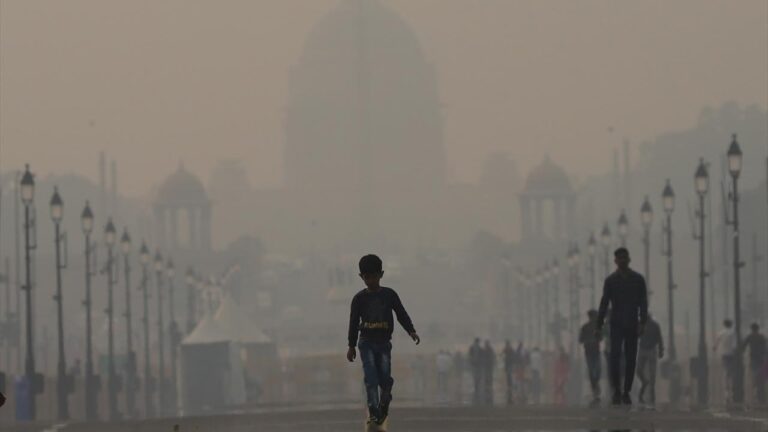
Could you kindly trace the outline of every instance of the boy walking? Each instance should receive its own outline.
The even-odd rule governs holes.
[[[420,344],[420,339],[415,330],[411,320],[396,292],[390,288],[380,286],[380,281],[383,276],[382,263],[381,259],[375,255],[366,255],[359,260],[360,277],[364,281],[366,288],[357,293],[352,300],[348,334],[348,347],[347,358],[351,363],[355,360],[357,353],[355,347],[359,349],[363,367],[369,417],[368,423],[383,424],[387,417],[390,403],[392,399],[392,389],[394,381],[391,376],[391,337],[394,329],[393,310],[399,322],[416,344]]]

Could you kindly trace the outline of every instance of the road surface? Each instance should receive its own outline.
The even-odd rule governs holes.
[[[533,407],[491,408],[449,407],[435,408],[394,408],[390,426],[390,431],[427,432],[580,431],[603,431],[616,430],[639,431],[693,431],[712,432],[727,431],[768,432],[768,409],[736,412],[645,411],[605,408],[596,409],[538,406]],[[28,431],[107,432],[295,432],[303,431],[324,432],[359,432],[363,430],[363,409],[325,409],[260,413],[246,413],[175,419],[159,419],[139,421],[126,421],[108,425],[103,423],[91,424],[75,423],[50,427],[43,426],[7,429],[14,432]]]

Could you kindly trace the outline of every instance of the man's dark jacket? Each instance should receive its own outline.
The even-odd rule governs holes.
[[[609,306],[611,307],[610,320],[611,329],[630,330],[638,330],[638,324],[644,325],[647,320],[648,315],[646,283],[642,275],[630,269],[624,271],[617,270],[605,279],[602,298],[600,304],[598,316],[598,326],[602,328]]]

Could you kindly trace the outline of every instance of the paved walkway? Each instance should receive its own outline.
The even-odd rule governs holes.
[[[534,407],[492,408],[394,408],[390,426],[390,431],[419,432],[467,432],[624,430],[639,431],[661,430],[666,431],[729,431],[768,432],[768,411],[731,412],[643,411],[605,408],[595,409],[538,406]],[[303,431],[332,432],[363,431],[363,409],[332,409],[322,410],[285,411],[277,413],[237,414],[178,419],[165,419],[125,422],[113,424],[72,424],[51,428],[40,425],[36,428],[10,428],[9,431],[31,431],[58,430],[68,432],[295,432]]]

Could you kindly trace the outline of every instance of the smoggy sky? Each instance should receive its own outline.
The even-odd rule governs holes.
[[[103,150],[119,161],[120,190],[131,195],[146,194],[182,161],[205,180],[218,159],[237,158],[245,162],[254,186],[275,186],[281,181],[284,110],[287,102],[288,70],[297,64],[308,31],[338,0],[0,0],[0,170],[14,169],[29,161],[38,174],[78,172],[97,179],[97,152]],[[577,176],[611,169],[611,148],[625,136],[637,143],[663,132],[692,126],[701,108],[729,100],[768,107],[768,0],[382,0],[412,25],[428,59],[437,69],[445,126],[445,139],[451,180],[474,182],[488,153],[506,149],[525,173],[547,153]]]

